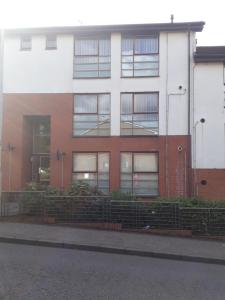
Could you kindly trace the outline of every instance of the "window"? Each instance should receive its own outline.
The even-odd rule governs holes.
[[[132,153],[121,153],[121,190],[124,192],[129,192],[135,195],[144,196],[158,196],[158,155],[155,153]]]
[[[121,93],[121,127],[120,131],[121,135],[157,135],[158,133],[159,112],[158,111],[158,93]]]
[[[88,184],[92,187],[96,187],[100,190],[105,193],[109,193],[109,153],[105,152],[101,152],[97,153],[73,153],[73,182],[82,181]]]
[[[110,94],[77,94],[74,98],[74,105],[73,128],[73,136],[110,136]]]
[[[101,39],[79,39],[75,40],[74,75],[75,78],[105,78],[110,77],[111,63],[111,44],[109,38],[105,38]]]
[[[52,50],[57,49],[57,36],[53,34],[51,35],[47,35],[46,38],[46,49],[48,50]]]
[[[44,119],[45,118],[41,119],[41,118],[33,121],[33,129],[32,127],[33,133],[33,154],[46,154],[50,152],[50,122],[48,118]]]
[[[158,35],[152,35],[154,36],[138,37],[134,38],[130,37],[122,37],[122,68],[121,72],[122,77],[144,77],[159,76],[159,56]]]
[[[27,51],[31,50],[32,46],[32,39],[30,35],[23,35],[25,36],[21,36],[21,41],[20,39],[21,45],[21,50],[27,50]]]

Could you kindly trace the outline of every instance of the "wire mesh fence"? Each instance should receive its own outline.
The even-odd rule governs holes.
[[[181,207],[178,202],[160,201],[148,201],[131,199],[130,201],[118,200],[114,200],[108,196],[53,196],[47,195],[43,192],[6,192],[2,193],[1,206],[2,217],[15,216],[24,216],[40,218],[44,222],[49,220],[53,223],[66,223],[93,228],[99,227],[100,228],[121,230],[158,229],[177,229],[190,230],[195,234],[225,235],[225,208],[203,208]]]

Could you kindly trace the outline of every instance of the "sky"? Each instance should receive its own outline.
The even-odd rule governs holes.
[[[198,45],[225,45],[225,16],[224,12],[225,6],[225,2],[221,0],[208,1],[206,0],[163,0],[106,0],[0,0],[0,28],[6,28],[29,27],[58,26],[89,25],[106,24],[124,24],[170,22],[170,15],[174,13],[174,22],[202,21],[206,22],[203,32],[197,34]]]

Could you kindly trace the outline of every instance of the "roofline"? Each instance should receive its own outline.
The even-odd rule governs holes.
[[[77,26],[54,27],[24,28],[5,29],[5,35],[13,35],[30,34],[34,35],[39,34],[52,34],[50,33],[59,34],[87,34],[100,33],[123,32],[133,32],[131,33],[140,32],[151,31],[155,32],[166,31],[170,32],[183,31],[201,32],[206,22],[200,21],[196,22],[169,23],[160,23],[138,24],[129,24],[111,25]]]
[[[197,47],[194,55],[194,59],[196,63],[207,63],[220,62],[225,63],[225,46],[200,46],[202,47]]]

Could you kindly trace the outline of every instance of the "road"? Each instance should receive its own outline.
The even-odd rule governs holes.
[[[6,244],[7,243],[0,243],[0,299],[3,300],[65,300],[70,299],[81,300],[129,300],[162,300],[188,299],[221,300],[225,299],[225,266],[156,259],[150,258],[91,252],[34,246]]]

